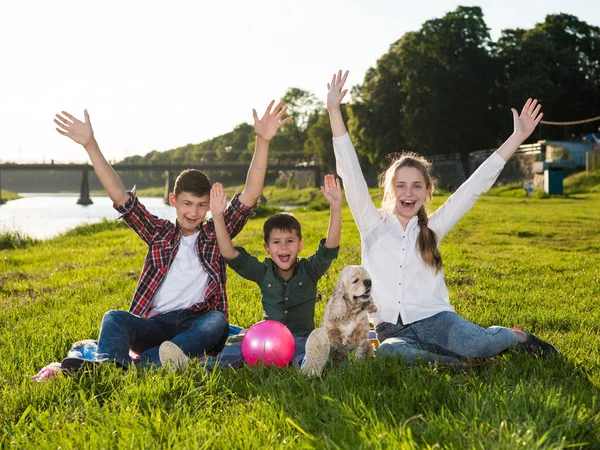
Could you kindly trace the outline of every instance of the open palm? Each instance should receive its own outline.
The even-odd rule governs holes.
[[[63,110],[62,114],[56,114],[54,121],[58,126],[56,129],[59,133],[72,139],[77,143],[86,146],[93,138],[93,131],[87,110],[84,111],[85,122],[81,121]]]
[[[342,76],[342,72],[340,69],[338,73],[333,75],[331,82],[327,84],[328,91],[327,100],[327,109],[335,108],[339,108],[341,102],[348,91],[347,89],[344,90],[343,88],[349,73],[347,70]]]
[[[213,216],[223,214],[223,213],[227,206],[227,197],[224,191],[223,185],[217,182],[213,184],[210,193],[210,209]]]
[[[325,198],[331,206],[341,207],[343,202],[343,195],[339,179],[338,179],[333,175],[329,174],[324,177],[324,186],[321,186],[321,190]]]
[[[253,113],[255,129],[257,135],[264,140],[269,141],[275,136],[280,127],[290,122],[293,118],[289,117],[282,119],[287,110],[287,108],[282,101],[273,109],[274,101],[271,101],[261,119],[259,119],[256,110],[253,109]]]
[[[533,100],[529,98],[523,107],[520,116],[515,109],[511,109],[513,113],[514,125],[514,132],[520,136],[524,140],[528,138],[542,119],[544,113],[540,113],[541,108],[541,104],[538,104],[537,99]]]

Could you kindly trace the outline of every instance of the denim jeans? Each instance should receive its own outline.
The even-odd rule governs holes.
[[[223,367],[230,367],[236,369],[242,367],[245,363],[242,353],[242,342],[235,342],[224,347],[222,352],[215,357],[211,357],[206,360],[204,366],[209,369],[216,366]],[[293,335],[295,343],[295,352],[291,364],[299,368],[305,355],[305,345],[308,337],[304,336]]]
[[[228,333],[228,321],[221,312],[215,310],[204,313],[200,313],[187,310],[177,310],[149,318],[142,318],[122,310],[111,310],[104,315],[98,340],[98,356],[114,361],[121,365],[128,366],[133,362],[129,355],[129,349],[139,354],[141,359],[135,363],[141,366],[161,366],[158,349],[163,342],[168,340],[179,346],[185,354],[191,357],[196,357],[208,352],[220,350],[226,341]]]
[[[493,326],[486,329],[476,325],[453,312],[442,312],[428,318],[406,325],[400,324],[382,323],[377,326],[377,338],[381,344],[377,350],[377,356],[401,355],[407,363],[412,364],[421,361],[434,362],[444,365],[465,365],[461,358],[488,358],[518,344],[517,336],[509,329],[504,327]]]

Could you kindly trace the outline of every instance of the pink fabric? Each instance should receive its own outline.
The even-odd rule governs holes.
[[[57,377],[61,375],[61,363],[55,362],[46,366],[39,371],[36,375],[31,378],[37,382],[46,381]]]

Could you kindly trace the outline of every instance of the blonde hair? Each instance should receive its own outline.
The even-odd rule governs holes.
[[[382,203],[382,209],[393,214],[396,208],[397,202],[395,191],[395,177],[398,170],[404,167],[416,168],[423,176],[428,199],[431,199],[435,188],[435,181],[431,174],[431,164],[425,159],[419,155],[411,152],[404,152],[392,161],[388,167],[379,177],[379,187],[383,189],[384,193]],[[420,231],[417,241],[417,247],[425,264],[433,269],[436,273],[440,271],[442,267],[442,260],[441,255],[437,246],[437,237],[433,231],[428,227],[428,217],[425,205],[422,205],[417,214]]]

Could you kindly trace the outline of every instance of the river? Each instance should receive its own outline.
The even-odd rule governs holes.
[[[18,231],[33,238],[42,239],[48,239],[80,225],[98,222],[104,219],[117,220],[118,214],[112,207],[112,202],[108,197],[92,196],[93,205],[84,206],[76,204],[79,194],[31,194],[19,194],[22,198],[10,201],[0,206],[0,232],[11,231]],[[140,199],[150,212],[160,217],[175,220],[175,209],[162,203],[162,198],[152,197],[141,197]]]

